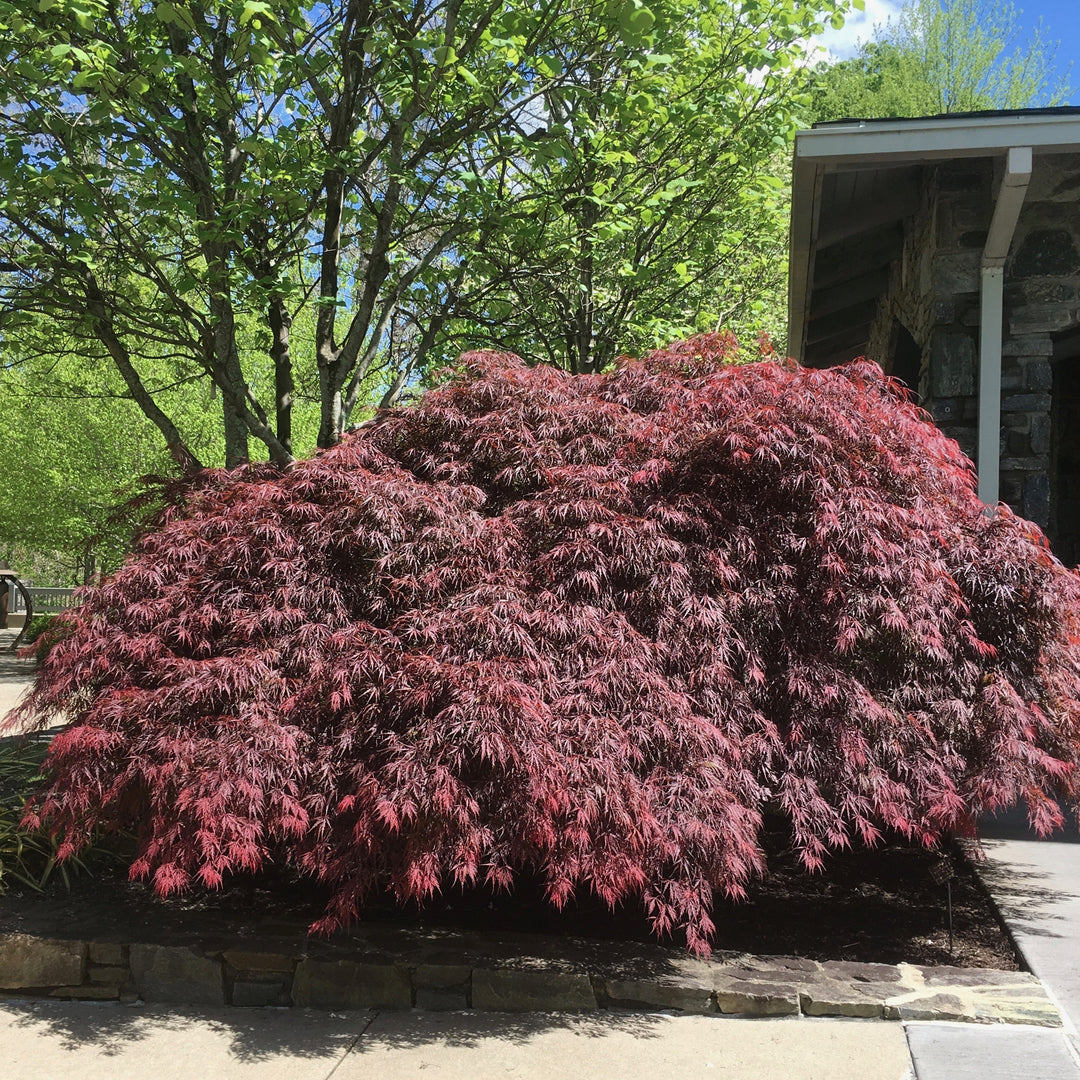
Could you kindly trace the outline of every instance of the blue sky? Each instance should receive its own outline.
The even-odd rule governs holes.
[[[1058,67],[1063,71],[1071,61],[1070,83],[1073,87],[1072,104],[1080,104],[1080,4],[1075,0],[1024,0],[1015,6],[1022,12],[1020,19],[1026,30],[1034,27],[1040,18],[1047,37],[1051,40],[1058,42],[1057,59]]]
[[[1058,42],[1056,59],[1059,71],[1063,74],[1071,61],[1070,83],[1074,89],[1071,103],[1080,105],[1080,0],[1015,0],[1014,5],[1025,37],[1033,31],[1041,19],[1044,35],[1048,40]],[[830,32],[823,36],[823,44],[834,54],[840,56],[850,54],[858,40],[870,38],[873,26],[898,13],[902,5],[902,0],[867,0],[865,13],[853,13],[842,32]]]

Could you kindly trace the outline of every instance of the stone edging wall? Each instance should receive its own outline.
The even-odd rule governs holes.
[[[430,962],[411,963],[395,958],[318,958],[245,946],[206,952],[187,946],[49,939],[23,934],[0,934],[0,992],[7,996],[214,1006],[290,1006],[323,1009],[393,1009],[519,1011],[582,1011],[613,1008],[740,1016],[836,1016],[908,1020],[939,1020],[1060,1026],[1060,1016],[1036,978],[1028,973],[945,967],[940,968],[752,956],[710,961],[687,959],[670,972],[615,971],[534,958],[480,962],[440,950]]]

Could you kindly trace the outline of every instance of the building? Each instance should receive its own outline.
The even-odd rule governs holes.
[[[1080,108],[1067,107],[906,119],[830,122],[797,134],[794,164],[789,289],[789,352],[807,366],[828,366],[865,354],[909,385],[937,422],[977,462],[980,497],[990,505],[1002,501],[1046,530],[1056,553],[1069,565],[1080,563]]]

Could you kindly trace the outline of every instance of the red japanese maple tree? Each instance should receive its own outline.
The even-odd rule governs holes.
[[[130,871],[164,894],[276,863],[330,884],[333,898],[317,929],[332,930],[355,918],[367,893],[389,885],[399,897],[421,899],[451,882],[508,886],[523,867],[541,874],[554,905],[587,888],[609,902],[640,895],[657,932],[683,930],[691,950],[708,952],[714,889],[738,896],[764,863],[757,838],[766,806],[786,814],[808,869],[853,840],[871,845],[885,829],[931,844],[946,831],[969,829],[974,815],[1024,799],[1039,830],[1061,824],[1054,796],[1080,796],[1080,578],[1053,558],[1037,528],[1002,508],[989,516],[975,495],[970,463],[873,363],[816,371],[776,362],[731,365],[732,339],[713,334],[594,376],[575,376],[494,353],[467,354],[453,380],[283,473],[266,466],[203,474],[174,498],[116,576],[87,592],[44,663],[24,717],[70,716],[47,757],[47,781],[28,815],[59,830],[70,853],[100,827],[135,828],[140,844]]]

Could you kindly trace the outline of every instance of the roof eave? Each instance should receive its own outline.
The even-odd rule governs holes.
[[[876,120],[835,123],[796,134],[793,168],[791,225],[789,236],[788,351],[800,363],[804,358],[807,306],[820,205],[819,193],[823,174],[828,169],[849,165],[861,168],[935,162],[966,157],[981,157],[1003,153],[1011,147],[1028,146],[1035,152],[1080,153],[1080,116],[1072,110],[1066,113],[947,117],[922,119]]]
[[[919,120],[863,121],[832,125],[800,132],[796,136],[795,159],[813,159],[834,164],[849,162],[864,164],[886,161],[890,164],[925,162],[961,157],[984,156],[1016,146],[1031,146],[1035,151],[1046,150],[1063,153],[1080,151],[1080,116],[1070,113],[1065,115],[968,117]]]

